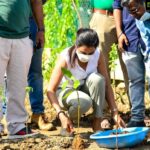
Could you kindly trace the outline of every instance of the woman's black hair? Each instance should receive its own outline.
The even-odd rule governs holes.
[[[71,67],[74,67],[75,63],[76,53],[76,47],[84,46],[97,48],[99,44],[99,39],[97,34],[96,31],[93,30],[88,28],[80,28],[77,32],[75,45],[74,45],[69,49],[69,53],[70,59]]]

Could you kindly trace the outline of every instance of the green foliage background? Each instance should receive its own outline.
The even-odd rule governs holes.
[[[55,64],[55,61],[57,56],[61,51],[67,47],[71,46],[74,43],[76,35],[76,32],[80,23],[80,27],[89,27],[89,23],[91,16],[91,7],[90,0],[47,0],[47,1],[44,6],[44,10],[45,18],[44,16],[45,30],[45,47],[43,55],[43,70],[44,80],[49,80],[52,70]],[[114,70],[115,66],[113,63],[116,58],[116,48],[114,44],[112,47],[112,51],[110,54],[110,68]],[[74,2],[75,6],[73,4]]]
[[[50,76],[53,67],[54,67],[57,54],[65,48],[69,46],[71,46],[75,39],[75,35],[78,27],[78,23],[77,20],[78,20],[76,11],[75,10],[72,3],[72,0],[48,0],[44,6],[45,22],[45,40],[46,40],[44,53],[43,56],[43,74],[46,80],[47,79],[48,80]],[[74,0],[75,3],[78,8],[78,0]],[[51,49],[46,49],[46,48],[50,48]]]

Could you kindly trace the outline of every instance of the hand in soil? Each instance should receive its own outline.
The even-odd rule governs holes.
[[[72,145],[72,149],[77,150],[81,150],[85,148],[84,140],[82,139],[80,135],[76,135],[73,140]]]
[[[74,136],[74,132],[71,132],[71,133],[66,130],[67,129],[61,128],[60,135],[61,133],[61,136],[69,137],[73,137]]]
[[[59,116],[61,123],[63,129],[66,129],[67,132],[71,134],[72,132],[73,134],[73,126],[72,122],[67,116],[62,113],[59,115]]]

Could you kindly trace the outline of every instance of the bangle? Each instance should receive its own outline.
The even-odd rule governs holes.
[[[120,38],[123,33],[124,32],[121,32],[118,37],[118,40]]]
[[[59,120],[59,116],[62,112],[65,116],[65,112],[62,110],[61,110],[57,113],[57,117]]]

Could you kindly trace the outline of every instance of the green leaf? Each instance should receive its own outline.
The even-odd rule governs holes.
[[[67,79],[66,81],[62,83],[61,88],[62,86],[62,90],[65,90],[69,82]]]
[[[73,89],[71,90],[63,96],[63,99],[66,99],[74,90]]]
[[[72,73],[68,70],[65,68],[61,68],[61,69],[63,73],[66,77],[71,78],[72,77]]]
[[[25,88],[26,93],[33,92],[33,88],[28,86]]]
[[[80,81],[79,80],[75,80],[73,86],[74,89],[77,89],[80,85]]]

